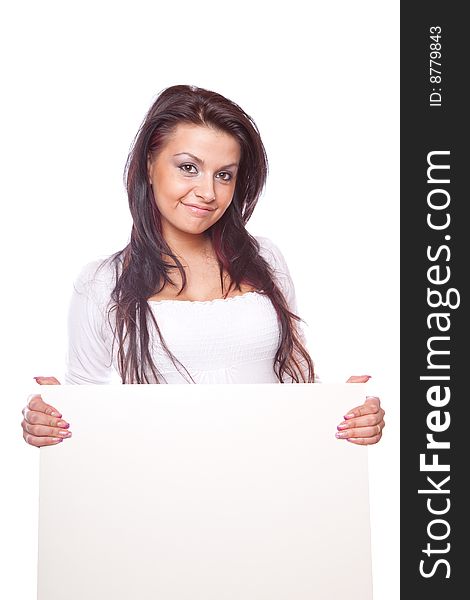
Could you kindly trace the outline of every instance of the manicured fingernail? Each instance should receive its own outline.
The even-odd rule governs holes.
[[[57,422],[57,425],[58,427],[67,428],[71,425],[65,421],[61,420]]]
[[[65,437],[69,437],[71,436],[71,432],[67,431],[60,431],[59,434],[61,436],[65,438]]]
[[[58,413],[54,412],[51,412],[51,416],[58,417],[62,417],[62,415]]]
[[[53,438],[54,441],[60,443],[58,442],[63,442],[63,439],[65,438]]]
[[[349,413],[345,415],[344,418],[345,419],[350,419],[354,417],[355,415],[353,413]]]
[[[341,439],[345,438],[348,434],[347,432],[337,432],[336,434],[335,432],[335,437],[339,439],[341,438]]]
[[[340,430],[345,429],[346,429],[350,426],[346,423],[342,423],[336,427]]]

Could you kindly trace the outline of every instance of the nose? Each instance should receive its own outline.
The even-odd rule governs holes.
[[[213,178],[211,174],[207,174],[204,179],[200,181],[198,186],[195,191],[196,195],[204,201],[204,202],[209,203],[215,200],[215,195]]]

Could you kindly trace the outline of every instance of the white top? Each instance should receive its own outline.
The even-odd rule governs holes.
[[[165,300],[149,302],[168,348],[190,373],[196,383],[278,383],[273,369],[274,359],[279,344],[279,326],[275,310],[269,298],[253,290],[231,298],[205,301]],[[114,266],[108,264],[96,273],[96,269],[104,261],[98,260],[85,265],[75,282],[69,311],[68,328],[69,336],[65,380],[66,384],[105,384],[121,381],[117,370],[116,351],[112,357],[113,332],[108,320],[108,306],[114,285]],[[277,246],[267,238],[256,237],[260,245],[260,253],[273,268],[278,283],[292,312],[297,313],[294,286],[285,260]],[[155,332],[151,342],[154,362],[167,383],[191,383],[177,369],[163,349]],[[301,327],[298,325],[303,344],[305,340]]]

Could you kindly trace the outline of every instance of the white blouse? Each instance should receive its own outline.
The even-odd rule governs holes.
[[[191,375],[195,383],[278,383],[273,369],[274,359],[279,343],[279,326],[275,310],[268,297],[254,290],[235,297],[205,301],[170,300],[148,301],[165,341],[172,353]],[[108,263],[97,271],[102,259],[86,264],[76,279],[70,305],[68,323],[68,345],[65,384],[104,384],[121,381],[117,367],[116,352],[112,353],[113,343],[113,330],[108,320],[110,296],[115,284],[114,267]],[[273,268],[277,282],[286,299],[291,311],[297,314],[294,286],[285,260],[277,246],[268,238],[256,237],[260,245],[260,253]],[[192,383],[181,374],[163,349],[156,332],[151,337],[152,358],[167,383]],[[301,327],[297,325],[304,344],[305,340]]]

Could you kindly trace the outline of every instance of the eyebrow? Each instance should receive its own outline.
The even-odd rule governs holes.
[[[201,163],[199,164],[204,164],[204,161],[191,153],[187,152],[182,152],[174,155],[175,157],[177,156],[186,155],[190,157],[197,162]],[[237,163],[231,163],[220,168],[238,167],[240,165]]]

